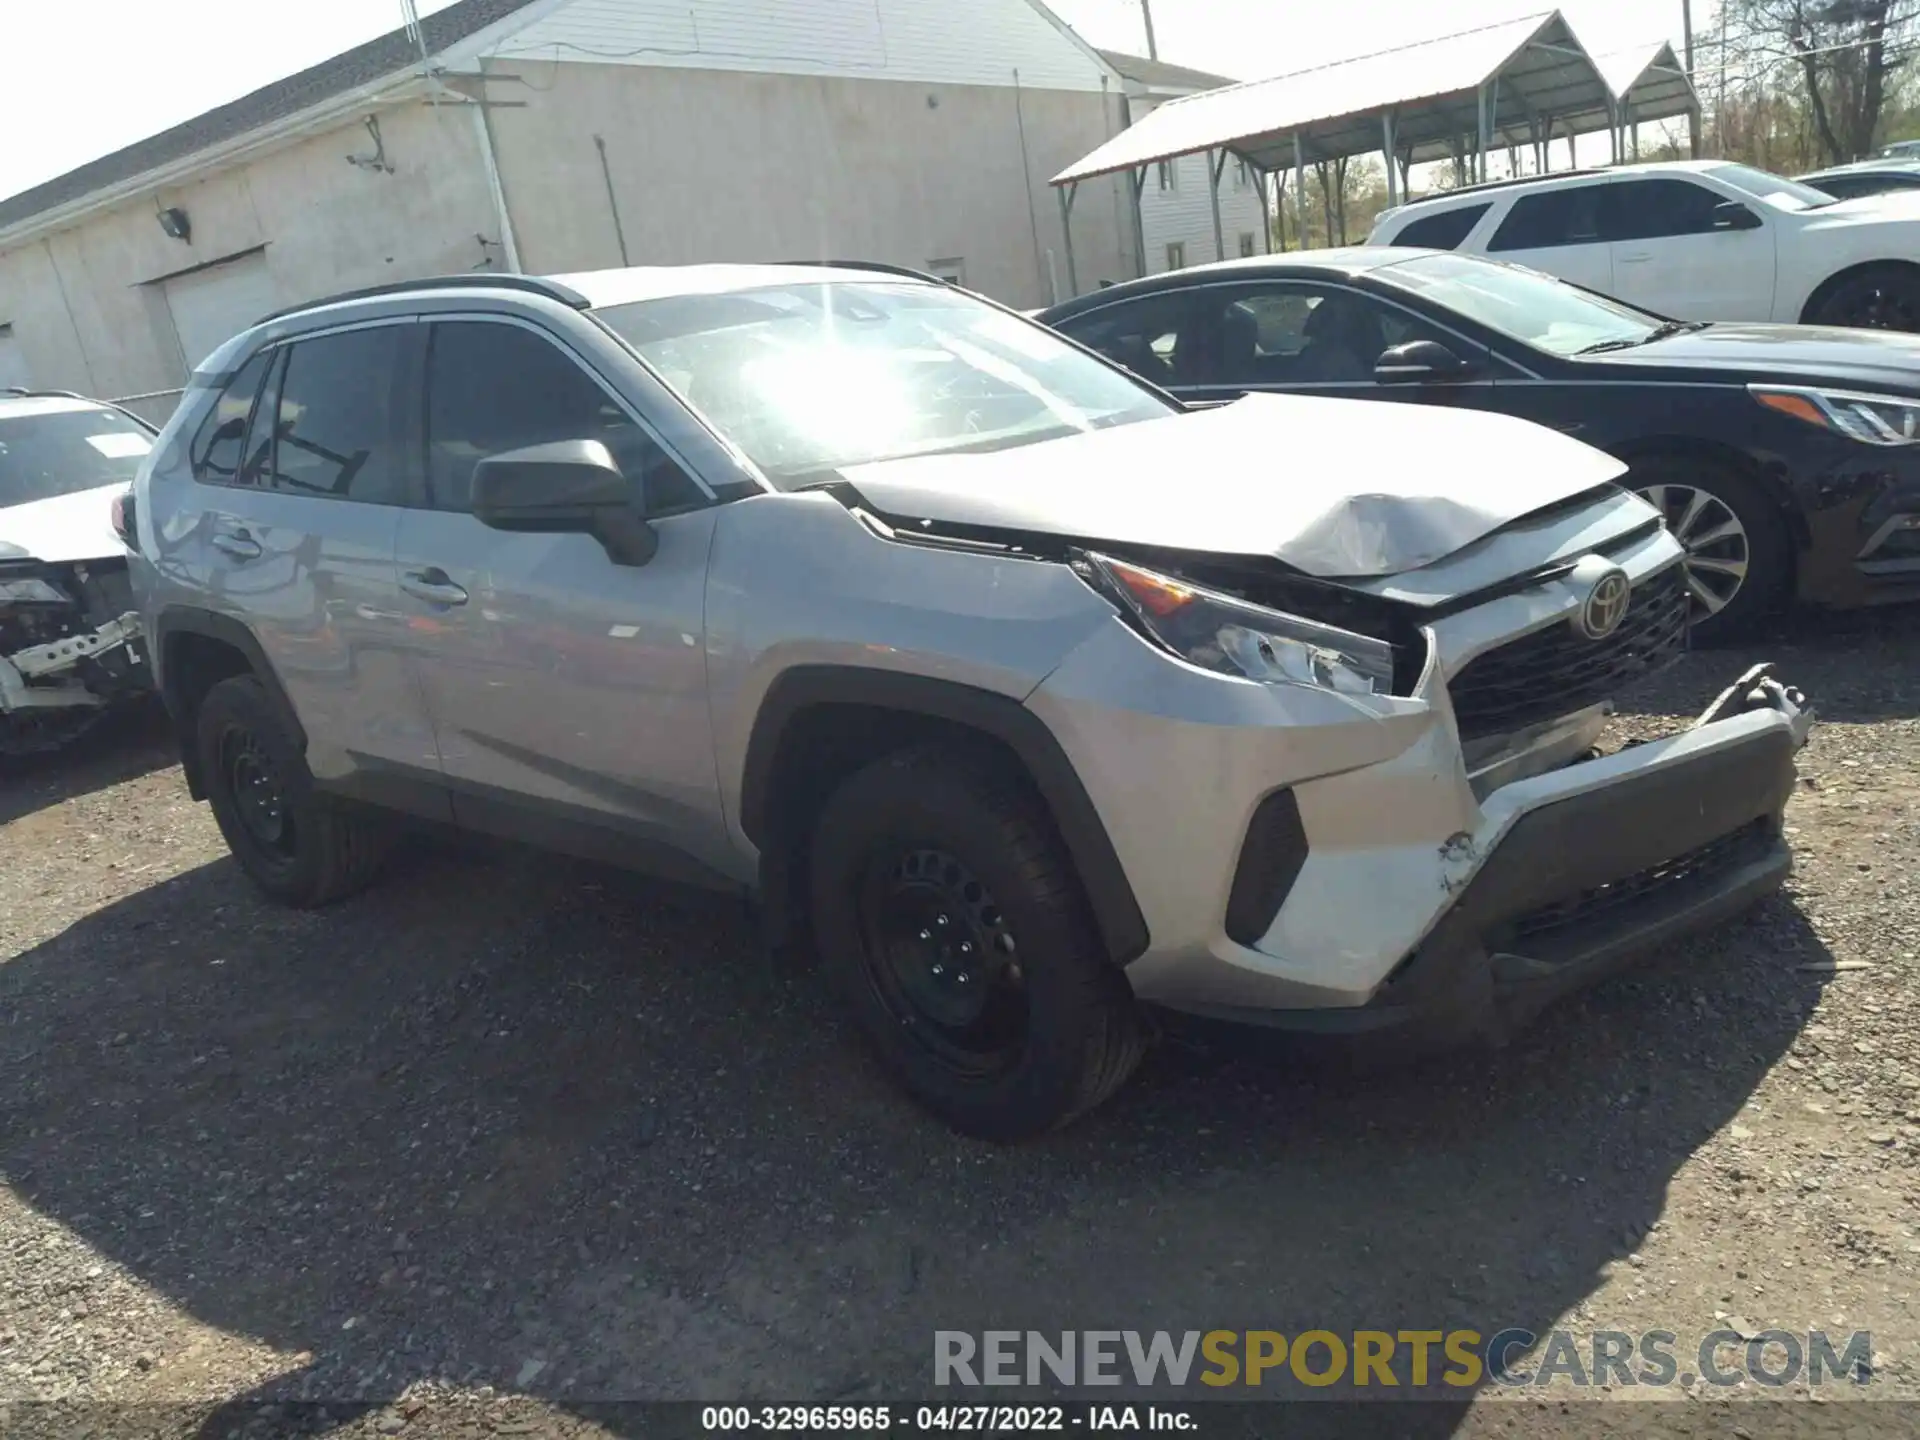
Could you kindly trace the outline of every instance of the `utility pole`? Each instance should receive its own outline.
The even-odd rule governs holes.
[[[1158,60],[1157,45],[1151,9],[1151,0],[1140,0],[1149,59]]]
[[[1691,0],[1682,0],[1684,67],[1690,86],[1694,86],[1694,56],[1693,33],[1691,18]],[[1699,159],[1701,150],[1701,119],[1696,90],[1694,103],[1690,108],[1688,116],[1690,151],[1691,158]],[[1726,0],[1719,0],[1724,11]]]

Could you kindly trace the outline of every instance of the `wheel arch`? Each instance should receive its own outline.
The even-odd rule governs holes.
[[[808,665],[785,671],[769,687],[755,719],[742,770],[740,828],[761,852],[761,887],[767,919],[777,941],[788,932],[807,835],[820,808],[841,780],[882,755],[915,744],[937,741],[988,751],[1008,763],[1036,794],[1074,865],[1106,951],[1115,964],[1124,965],[1145,951],[1149,938],[1145,918],[1100,816],[1071,762],[1044,721],[1012,697],[953,681],[850,666]]]
[[[1649,436],[1614,448],[1612,453],[1631,467],[1642,462],[1659,459],[1694,460],[1722,465],[1753,485],[1780,516],[1793,542],[1791,557],[1796,569],[1811,540],[1804,514],[1794,502],[1788,480],[1736,445],[1704,437],[1679,435]],[[1632,471],[1619,482],[1628,488],[1633,488]]]
[[[237,675],[252,674],[262,683],[278,717],[297,747],[304,752],[308,739],[293,706],[257,639],[242,623],[232,617],[192,607],[169,606],[156,619],[153,644],[161,695],[174,727],[191,796],[206,799],[205,778],[201,771],[195,733],[199,705],[214,684]]]
[[[1886,257],[1852,264],[1827,277],[1818,284],[1801,306],[1798,316],[1799,323],[1813,323],[1809,317],[1842,285],[1866,273],[1879,270],[1894,270],[1903,272],[1920,283],[1920,263],[1896,257]]]

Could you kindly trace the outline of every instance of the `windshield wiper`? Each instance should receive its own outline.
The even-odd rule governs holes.
[[[1707,328],[1710,322],[1698,321],[1665,321],[1640,338],[1617,338],[1600,341],[1576,351],[1576,355],[1603,353],[1638,347],[1665,339],[1677,334]]]

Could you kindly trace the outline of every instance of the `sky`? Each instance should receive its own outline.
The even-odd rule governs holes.
[[[399,26],[403,17],[399,0],[165,0],[0,0],[0,24],[15,62],[0,93],[0,197],[9,196]],[[1252,80],[1552,7],[1544,0],[1151,0],[1161,59]],[[1594,54],[1666,38],[1679,42],[1682,0],[1567,0],[1561,7]],[[1051,0],[1053,10],[1099,47],[1146,52],[1138,0]],[[1715,0],[1695,0],[1696,22],[1706,24]],[[422,15],[444,8],[451,0],[417,0]]]

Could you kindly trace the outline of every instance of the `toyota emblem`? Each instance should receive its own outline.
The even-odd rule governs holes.
[[[1597,640],[1608,636],[1619,627],[1629,606],[1631,591],[1630,581],[1624,571],[1614,567],[1601,575],[1591,587],[1578,615],[1578,627],[1586,637]]]

